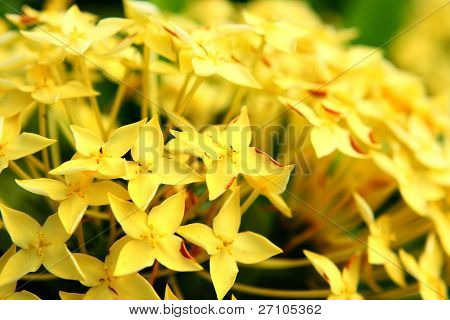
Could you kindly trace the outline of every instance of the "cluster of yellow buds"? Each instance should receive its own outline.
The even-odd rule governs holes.
[[[103,18],[82,11],[76,6],[49,6],[41,12],[28,7],[5,16],[11,28],[2,27],[0,38],[0,208],[3,228],[13,242],[0,245],[0,299],[40,299],[26,289],[30,281],[79,281],[79,292],[59,292],[60,299],[160,299],[159,286],[165,287],[164,299],[184,299],[183,279],[176,281],[179,274],[188,271],[211,283],[218,299],[224,299],[230,290],[244,297],[358,299],[382,299],[420,296],[425,299],[447,299],[450,245],[450,110],[430,97],[419,77],[394,67],[376,48],[348,44],[355,34],[354,30],[339,30],[325,24],[302,2],[262,0],[237,8],[225,0],[197,0],[181,14],[166,14],[147,1],[123,0],[125,18]],[[21,189],[41,196],[39,210],[46,210],[42,226],[30,215],[19,210],[23,205],[8,195],[8,189]],[[250,285],[237,282],[239,267],[264,272],[264,278]],[[261,287],[265,280],[285,270],[289,285],[283,288]],[[268,230],[258,230],[252,222],[262,216],[270,216]],[[93,241],[103,245],[101,252],[89,250]],[[91,229],[98,230],[94,236],[84,239]]]

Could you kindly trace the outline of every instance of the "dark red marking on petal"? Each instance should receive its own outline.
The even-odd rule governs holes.
[[[290,104],[288,103],[286,106],[290,109],[298,114],[303,117],[305,116],[300,112],[300,111]]]
[[[241,62],[236,56],[232,55],[231,54],[231,59],[236,62],[236,63],[241,64]]]
[[[348,261],[347,262],[345,266],[346,268],[350,268],[351,265],[357,261],[358,257],[357,255],[352,255]]]
[[[330,282],[330,280],[326,273],[324,273],[322,274],[324,279],[328,282]]]
[[[272,68],[272,64],[266,57],[262,57],[262,61],[264,65],[268,68]]]
[[[225,187],[225,189],[229,189],[236,179],[236,177],[233,177]]]
[[[373,144],[377,144],[377,141],[374,136],[374,133],[371,131],[369,134],[369,138],[370,140]]]
[[[316,97],[322,98],[327,96],[327,91],[324,89],[307,89],[308,93]]]
[[[187,249],[184,241],[182,240],[180,247],[180,252],[185,258],[194,260],[194,259],[190,253]]]
[[[37,22],[37,18],[33,17],[25,16],[27,15],[22,15],[20,18],[20,23],[26,25],[33,24]]]
[[[360,147],[358,143],[354,137],[350,135],[350,142],[353,149],[357,152],[361,154],[366,154],[362,148]]]
[[[173,36],[177,38],[179,38],[178,34],[174,31],[165,26],[163,26],[163,29],[167,32]]]
[[[112,291],[117,295],[118,295],[118,292],[113,288],[109,286],[107,287]]]
[[[265,152],[255,147],[255,151],[260,154],[262,154],[267,157],[269,158],[269,160],[277,166],[280,167],[284,167],[283,165],[278,162],[268,154]]]
[[[227,125],[227,127],[232,124],[238,121],[240,115],[237,116],[229,121]]]
[[[337,115],[336,116],[341,114],[341,113],[335,110],[328,108],[323,104],[321,104],[322,108],[327,112],[333,115]]]

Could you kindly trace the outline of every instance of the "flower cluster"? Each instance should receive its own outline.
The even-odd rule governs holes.
[[[443,270],[450,253],[450,111],[435,103],[418,77],[395,67],[375,48],[350,45],[354,30],[339,30],[323,23],[304,3],[287,1],[256,1],[239,10],[224,0],[202,0],[194,2],[182,15],[167,15],[147,1],[123,0],[125,18],[99,18],[74,6],[65,7],[67,0],[39,12],[27,6],[4,17],[11,26],[0,31],[0,182],[2,189],[13,188],[10,173],[16,175],[14,186],[40,196],[45,219],[41,225],[30,215],[18,210],[21,204],[1,193],[0,209],[3,227],[13,242],[0,259],[0,299],[39,299],[36,295],[23,289],[30,281],[62,279],[81,283],[76,292],[59,292],[60,299],[160,299],[158,285],[165,287],[165,299],[183,298],[183,282],[174,281],[179,273],[191,272],[212,283],[218,299],[223,299],[230,290],[254,296],[333,299],[402,298],[418,294],[425,299],[447,299],[447,281]],[[240,268],[258,269],[271,277],[274,270],[289,270],[290,289],[269,289],[235,282]],[[250,223],[260,216],[272,216],[268,231],[260,230]],[[86,242],[87,228],[106,227]],[[101,250],[90,251],[90,243],[99,239]],[[291,268],[310,268],[301,273]]]

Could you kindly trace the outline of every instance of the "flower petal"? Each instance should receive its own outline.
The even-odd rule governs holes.
[[[77,262],[71,252],[67,248],[66,244],[60,243],[55,243],[57,244],[52,244],[45,249],[44,252],[43,264],[48,271],[53,274],[60,278],[64,279],[82,281],[84,280],[84,275]]]
[[[70,128],[74,136],[76,144],[76,148],[79,153],[87,157],[93,156],[98,154],[104,143],[104,141],[94,132],[90,130],[78,126],[72,125]]]
[[[183,219],[185,207],[186,192],[183,188],[183,190],[165,200],[159,205],[152,208],[148,216],[148,224],[157,234],[161,236],[170,235],[174,234],[181,223]]]
[[[90,184],[84,191],[84,194],[90,206],[99,206],[108,205],[109,203],[108,195],[109,193],[113,195],[122,199],[127,200],[131,198],[128,193],[120,184],[110,181],[101,181]]]
[[[140,208],[144,210],[147,208],[150,202],[154,197],[161,182],[160,177],[156,174],[140,174],[135,178],[129,181],[128,186],[129,193],[131,198],[136,205]]]
[[[216,293],[218,299],[221,300],[232,287],[236,279],[237,274],[239,270],[235,261],[232,255],[228,254],[225,250],[220,250],[218,254],[211,256],[210,261],[210,271],[212,280]]]
[[[252,264],[261,262],[268,259],[273,256],[284,252],[267,239],[260,235],[252,232],[246,231],[238,234],[232,244],[232,253],[234,258],[239,262],[245,264]]]
[[[158,295],[148,281],[140,275],[138,273],[116,278],[111,285],[112,287],[117,293],[120,300],[160,300]]]
[[[15,138],[3,148],[3,151],[9,160],[16,160],[35,153],[55,143],[56,140],[46,138],[35,134],[29,133],[23,133]]]
[[[155,255],[157,260],[163,265],[169,269],[180,272],[195,271],[202,270],[202,267],[192,258],[187,258],[182,252],[184,244],[182,239],[174,235],[170,235],[163,238],[158,241],[155,250]]]
[[[85,280],[81,281],[82,284],[89,287],[93,287],[99,285],[104,275],[104,263],[96,258],[92,256],[86,254],[76,253],[72,254],[77,262],[77,263],[84,275]]]
[[[117,222],[121,225],[125,233],[131,237],[135,239],[142,239],[150,235],[150,228],[148,227],[147,220],[148,218],[146,213],[141,210],[133,203],[126,201],[115,196],[110,194],[109,199],[113,213],[116,218]]]
[[[344,287],[342,276],[339,270],[336,266],[331,260],[326,257],[312,252],[307,250],[303,250],[305,255],[312,264],[317,271],[329,284],[332,292],[337,295],[343,291]]]
[[[88,199],[85,197],[81,197],[77,194],[72,194],[70,197],[60,203],[58,210],[58,214],[61,222],[68,234],[72,234],[75,230],[80,222],[88,206]]]
[[[58,180],[41,178],[41,179],[20,180],[16,180],[16,182],[19,186],[28,191],[37,194],[51,198],[52,200],[59,201],[66,199],[68,194],[69,190],[68,186],[64,183]]]
[[[15,282],[20,279],[25,275],[31,272],[34,272],[38,270],[42,263],[42,260],[35,249],[22,249],[16,253],[8,260],[3,269],[0,275],[0,286],[2,286]]]
[[[108,155],[116,158],[120,158],[132,148],[138,138],[140,127],[144,124],[146,120],[145,119],[138,122],[121,127],[115,130],[112,134],[108,141],[103,145],[104,151]]]
[[[41,226],[30,216],[22,212],[9,208],[4,205],[0,203],[0,210],[2,214],[3,222],[14,244],[22,248],[27,249],[37,244],[38,240],[38,234],[41,230]]]
[[[213,221],[213,229],[215,234],[223,240],[230,243],[234,241],[238,233],[239,228],[240,226],[241,216],[239,190],[240,189],[234,189],[230,195],[224,203],[219,212]]]
[[[213,255],[218,253],[218,248],[222,245],[222,241],[215,235],[213,230],[208,226],[204,224],[198,223],[194,223],[187,225],[181,226],[177,229],[177,233],[190,242],[206,250],[209,255]]]
[[[131,237],[122,247],[118,256],[117,262],[115,263],[114,276],[118,277],[128,275],[139,271],[147,267],[152,266],[155,260],[155,249],[151,247],[150,243],[148,241],[131,239]]]

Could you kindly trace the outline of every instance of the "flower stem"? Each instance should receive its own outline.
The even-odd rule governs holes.
[[[255,189],[251,193],[246,199],[242,205],[241,208],[241,215],[243,215],[254,202],[258,197],[260,195],[259,191]]]
[[[89,99],[92,108],[100,131],[103,138],[106,138],[106,133],[101,116],[100,106],[99,108],[98,102],[95,96],[90,96]],[[85,83],[90,89],[93,89],[93,85],[91,77],[84,58],[80,56],[79,63],[81,71],[82,76]]]
[[[155,282],[159,269],[159,263],[156,259],[153,265],[151,275],[150,273],[149,283],[153,286]]]
[[[38,119],[39,125],[39,134],[44,137],[47,137],[47,106],[43,104],[40,104],[38,109],[39,115]],[[44,148],[41,152],[42,152],[42,157],[46,175],[50,170],[50,165],[48,149]]]
[[[87,254],[86,246],[85,241],[84,235],[82,222],[81,221],[78,227],[75,232],[75,236],[77,239],[79,247],[80,252],[84,254]]]
[[[141,119],[145,119],[148,115],[148,111],[150,98],[150,71],[149,71],[151,55],[150,48],[146,45],[144,43],[143,56],[143,60],[142,85],[142,90],[141,113]]]
[[[175,110],[175,112],[181,115],[185,112],[187,108],[190,104],[195,93],[204,80],[203,78],[198,77],[188,92],[183,100],[177,107]]]
[[[121,107],[122,107],[125,96],[127,89],[127,80],[130,74],[130,71],[127,67],[123,80],[121,81],[119,86],[116,92],[116,96],[115,97],[111,108],[110,113],[108,124],[108,128],[106,131],[106,136],[110,135],[108,134],[112,131],[116,119]]]
[[[14,161],[10,161],[9,164],[9,169],[10,169],[21,179],[26,180],[31,179],[31,177],[17,165]]]

